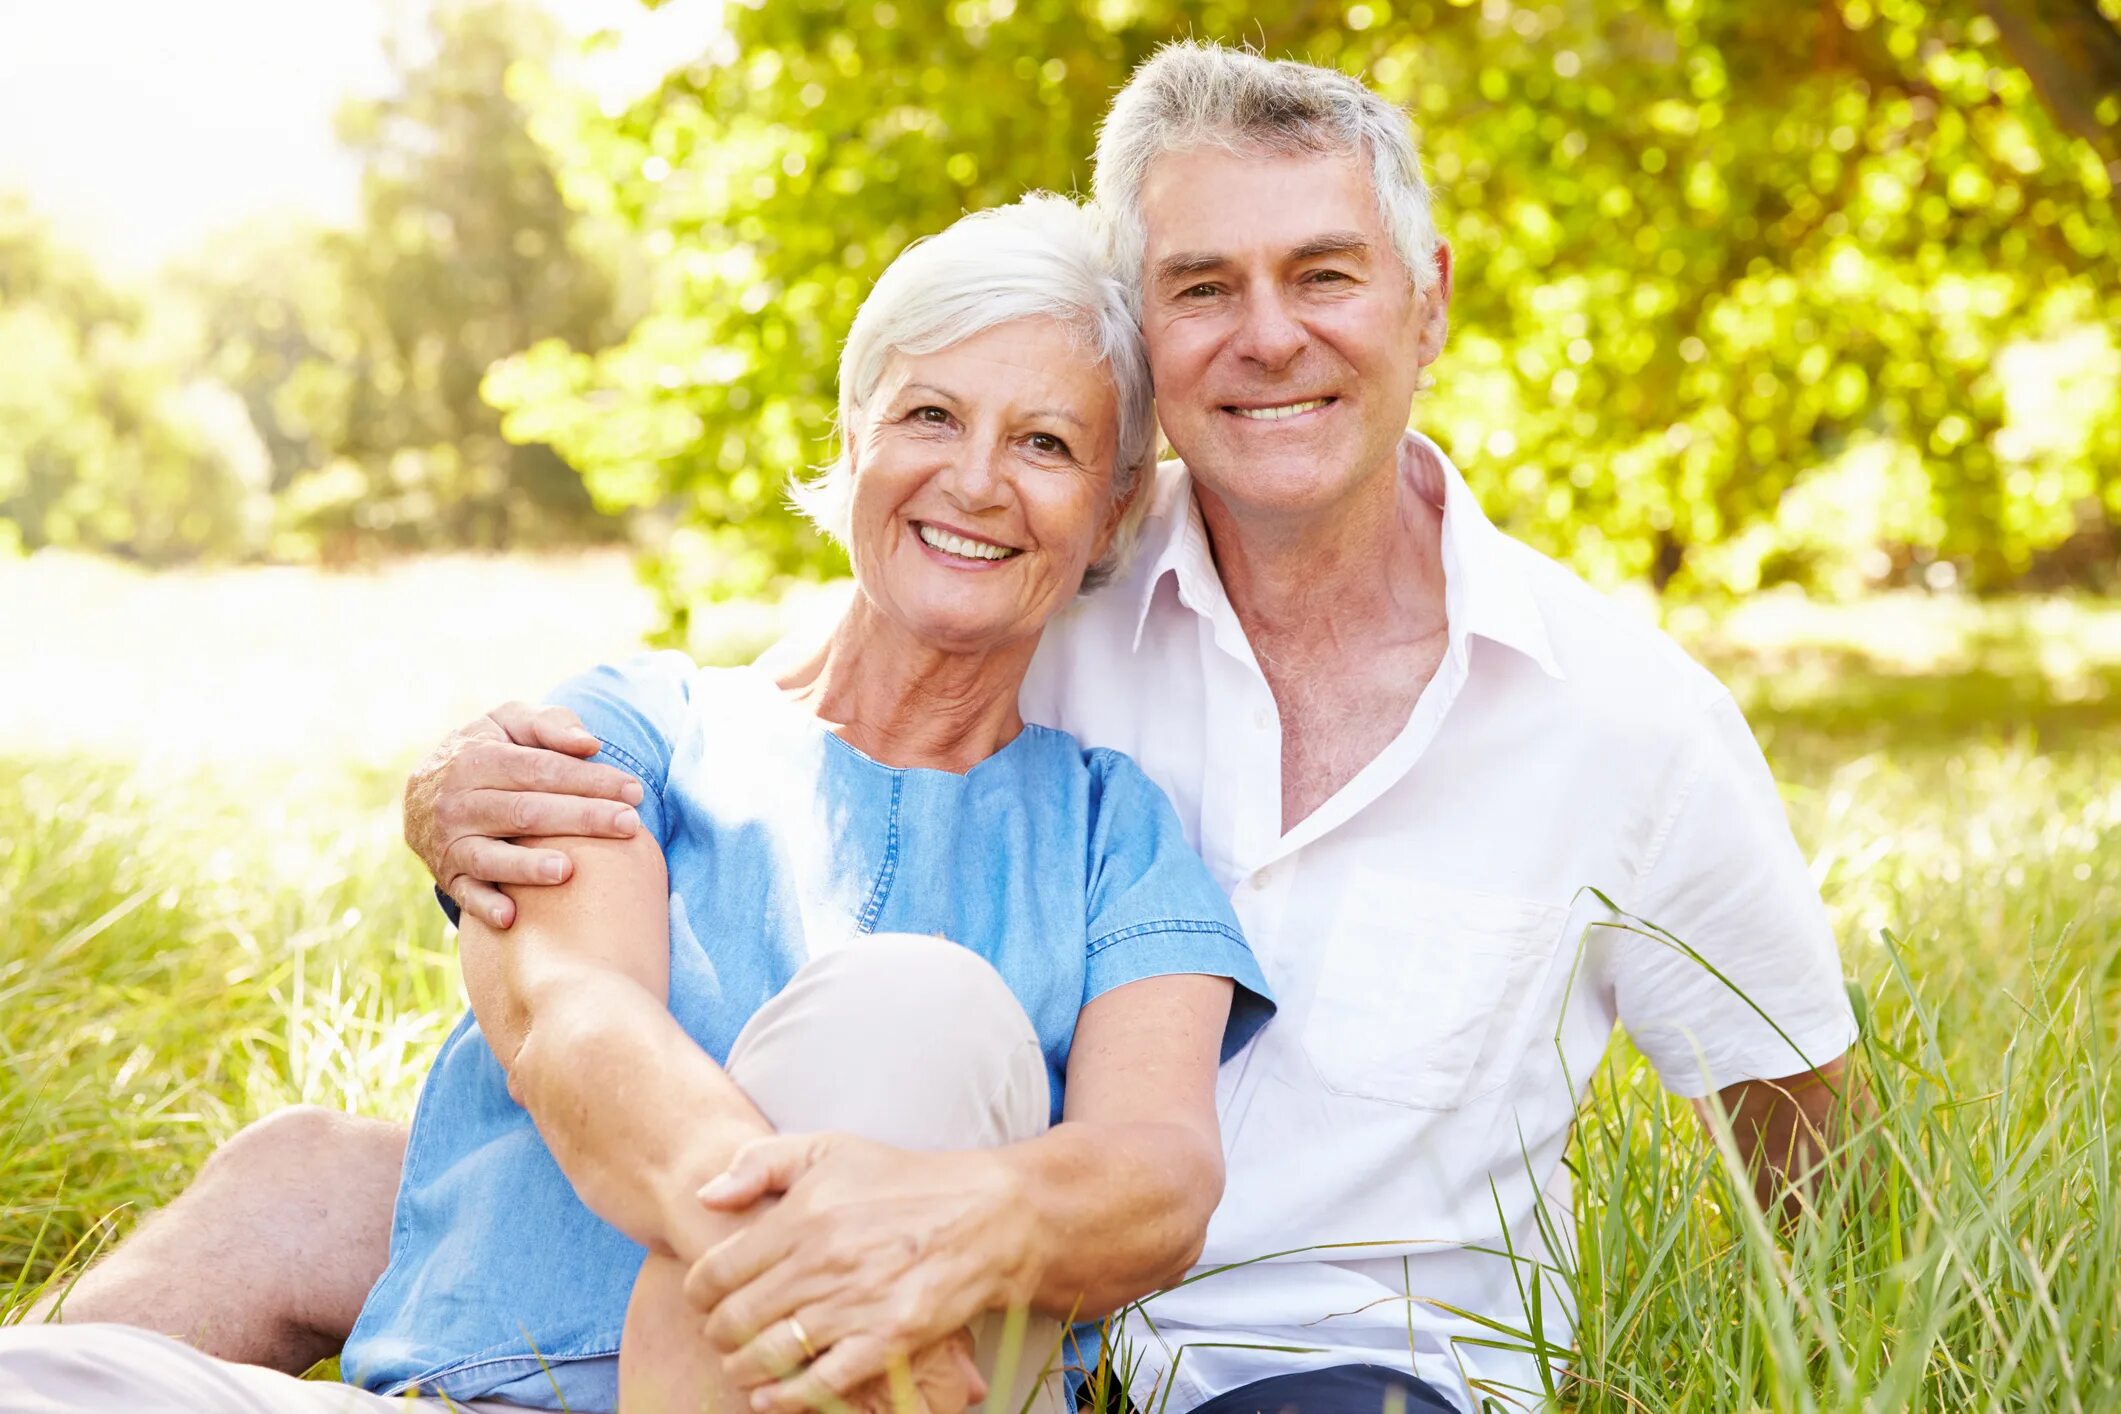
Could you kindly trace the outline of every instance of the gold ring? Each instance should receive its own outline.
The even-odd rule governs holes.
[[[797,1317],[792,1314],[784,1321],[801,1349],[806,1364],[816,1361],[817,1354],[805,1328]]]

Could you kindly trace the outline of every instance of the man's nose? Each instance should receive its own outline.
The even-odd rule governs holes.
[[[1303,349],[1308,341],[1309,334],[1279,290],[1257,294],[1246,301],[1235,350],[1241,356],[1269,370],[1278,370],[1288,365]]]

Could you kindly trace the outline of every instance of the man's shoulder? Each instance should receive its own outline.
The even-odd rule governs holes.
[[[1509,556],[1515,560],[1539,610],[1553,654],[1571,696],[1595,716],[1617,718],[1654,730],[1695,730],[1708,708],[1729,695],[1721,681],[1653,620],[1649,607],[1597,589],[1559,561],[1512,537],[1504,536]]]

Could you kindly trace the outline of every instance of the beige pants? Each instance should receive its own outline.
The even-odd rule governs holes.
[[[749,1021],[731,1051],[728,1072],[781,1132],[839,1130],[918,1150],[990,1147],[1036,1137],[1048,1125],[1050,1100],[1044,1058],[1028,1018],[997,972],[976,954],[940,939],[877,934],[813,959]],[[275,1371],[217,1360],[167,1337],[120,1325],[50,1325],[0,1330],[0,1414],[99,1411],[331,1414],[505,1408],[496,1402],[388,1399],[343,1385],[303,1381]],[[1031,1318],[1007,1391],[997,1384],[985,1406],[997,1414],[1058,1414],[1067,1404],[1058,1351],[1064,1328],[1053,1317]],[[974,1325],[978,1359],[992,1381],[1003,1342],[1003,1318],[997,1313]]]

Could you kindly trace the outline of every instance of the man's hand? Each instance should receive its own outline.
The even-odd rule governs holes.
[[[458,907],[503,930],[513,923],[516,908],[496,884],[557,884],[570,877],[573,862],[560,850],[520,848],[507,841],[520,836],[631,837],[639,823],[633,808],[642,801],[642,783],[626,771],[582,760],[596,753],[600,744],[571,711],[509,702],[453,733],[409,775],[403,800],[405,840]]]
[[[1846,1138],[1851,1121],[1861,1119],[1868,1111],[1867,1095],[1859,1088],[1851,1089],[1853,1079],[1844,1056],[1823,1064],[1817,1070],[1779,1079],[1738,1082],[1719,1091],[1718,1098],[1740,1157],[1752,1179],[1756,1198],[1765,1212],[1780,1210],[1785,1219],[1794,1218],[1816,1186],[1831,1153]],[[1698,1100],[1695,1107],[1705,1123],[1711,1122],[1708,1104]]]
[[[934,1344],[985,1312],[1027,1302],[1036,1279],[1014,1268],[1013,1254],[1029,1251],[1029,1215],[1001,1168],[980,1152],[914,1152],[842,1134],[779,1135],[745,1145],[727,1171],[701,1190],[704,1204],[736,1212],[779,1194],[779,1200],[698,1259],[685,1281],[686,1299],[707,1314],[707,1337],[728,1353],[723,1371],[733,1385],[755,1389],[753,1409],[763,1414],[789,1414],[826,1405],[884,1375],[893,1361]],[[803,1370],[791,1376],[789,1316],[797,1317],[817,1355]],[[1026,1350],[1020,1358],[1036,1367],[1050,1352]]]

